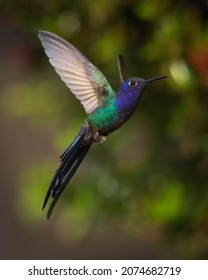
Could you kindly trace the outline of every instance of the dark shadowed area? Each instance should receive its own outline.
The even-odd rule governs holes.
[[[148,1],[144,0],[138,1],[79,1],[9,1],[3,0],[0,4],[0,33],[1,43],[0,50],[0,124],[1,133],[0,144],[0,195],[1,199],[0,208],[1,227],[0,234],[0,259],[208,259],[208,253],[208,104],[208,10],[207,1]],[[59,162],[59,157],[74,138],[85,118],[85,113],[83,108],[57,75],[49,63],[37,36],[38,29],[50,31],[66,39],[81,51],[94,64],[100,69],[116,91],[120,85],[116,59],[119,53],[124,54],[126,65],[125,76],[148,78],[165,75],[170,77],[153,84],[146,90],[139,108],[127,124],[111,135],[105,145],[94,145],[60,199],[50,220],[46,221],[46,212],[41,210],[45,194]]]

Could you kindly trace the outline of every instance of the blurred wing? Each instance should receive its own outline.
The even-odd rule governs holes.
[[[61,38],[49,32],[43,31],[38,32],[39,37],[51,64],[52,64],[56,71],[62,79],[70,89],[73,94],[79,99],[83,106],[86,112],[89,114],[97,107],[102,104],[104,98],[113,93],[112,89],[104,76],[86,57],[73,46],[69,43]]]

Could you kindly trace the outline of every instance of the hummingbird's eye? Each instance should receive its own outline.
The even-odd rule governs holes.
[[[129,86],[132,86],[137,85],[137,82],[132,80],[131,79],[128,83]]]

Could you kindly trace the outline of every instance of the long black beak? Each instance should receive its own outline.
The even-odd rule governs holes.
[[[147,83],[151,83],[157,80],[164,79],[164,78],[168,78],[168,76],[159,76],[161,77],[157,77],[146,80]]]

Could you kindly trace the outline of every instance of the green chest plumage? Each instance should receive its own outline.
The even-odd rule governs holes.
[[[113,99],[109,100],[95,110],[89,115],[87,119],[90,126],[91,126],[92,130],[97,131],[104,133],[109,133],[111,129],[110,128],[114,129],[113,128],[115,127],[119,120],[118,115],[116,109],[115,102],[113,101],[116,101],[112,98]]]

